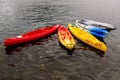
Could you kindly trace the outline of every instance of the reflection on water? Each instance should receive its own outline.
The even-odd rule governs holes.
[[[38,39],[30,42],[17,45],[9,46],[8,45],[5,49],[6,53],[4,54],[12,55],[16,52],[18,52],[22,51],[23,48],[27,48],[26,49],[32,46],[37,45],[42,45],[47,44],[48,40],[55,40],[56,38],[52,36],[47,36],[49,37],[46,37],[42,39]]]
[[[58,41],[60,47],[65,50],[67,51],[68,55],[72,55],[73,51],[74,53],[75,48],[74,48],[71,50],[70,50],[65,47]]]
[[[16,52],[18,52],[22,51],[22,48],[26,48],[26,49],[32,46],[37,45],[42,45],[40,46],[47,44],[49,40],[57,40],[57,36],[56,39],[54,35],[54,37],[50,36],[47,37],[42,39],[40,39],[30,42],[21,44],[12,46],[9,46],[5,48],[6,52],[5,54],[12,55]],[[73,50],[69,50],[66,48],[58,41],[59,45],[62,49],[66,50],[69,55],[73,55],[71,54],[73,53],[75,49],[82,50],[89,50],[93,52],[97,55],[101,57],[103,57],[105,53],[106,52],[103,52],[88,45],[78,40],[76,41],[77,43],[74,49]]]
[[[98,56],[100,57],[104,57],[105,52],[99,50],[88,45],[78,40],[77,39],[77,43],[78,41],[76,49],[81,50],[89,50],[93,52]]]
[[[119,24],[120,18],[118,18],[120,11],[118,8],[119,6],[119,1],[113,0],[105,0],[107,1],[102,0],[98,1],[99,0],[94,0],[90,1],[86,0],[75,0],[71,1],[67,0],[0,0],[0,80],[115,80],[119,80],[120,69],[119,58],[120,57],[119,50],[120,46],[119,37]],[[73,25],[76,19],[90,19],[103,22],[109,23],[114,25],[118,28],[114,31],[109,32],[105,39],[104,40],[107,46],[107,52],[104,53],[87,45],[84,43],[75,39],[77,44],[76,45],[74,50],[73,51],[69,51],[59,44],[57,36],[57,33],[54,34],[43,39],[37,40],[32,42],[14,46],[8,47],[4,47],[3,44],[5,38],[15,36],[23,33],[29,31],[39,28],[42,26],[51,25],[58,23],[67,27],[67,23],[72,23]]]

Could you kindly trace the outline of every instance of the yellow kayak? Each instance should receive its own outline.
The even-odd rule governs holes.
[[[89,33],[88,32],[76,27],[77,26],[72,26],[72,24],[68,23],[68,28],[73,35],[78,39],[91,46],[95,48],[105,52],[106,50],[106,45],[95,37]]]
[[[60,26],[58,29],[58,39],[63,46],[70,50],[72,50],[75,46],[75,42],[71,34],[68,30],[68,28],[67,30],[64,26]]]

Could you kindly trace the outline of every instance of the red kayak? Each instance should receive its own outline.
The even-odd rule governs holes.
[[[49,26],[35,30],[34,30],[30,32],[25,33],[18,36],[7,38],[4,42],[4,46],[10,46],[19,44],[32,41],[38,39],[45,37],[52,34],[52,33],[56,32],[59,27],[59,24],[53,26]]]

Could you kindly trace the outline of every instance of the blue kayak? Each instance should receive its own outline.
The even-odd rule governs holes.
[[[93,31],[88,31],[89,33],[97,37],[99,37],[103,39],[105,36],[105,34],[101,34]]]
[[[107,34],[109,32],[106,30],[102,29],[92,26],[87,26],[88,28],[88,30],[96,32],[102,34]]]

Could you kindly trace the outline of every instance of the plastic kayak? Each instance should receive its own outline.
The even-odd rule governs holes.
[[[38,28],[40,29],[35,30],[22,34],[18,36],[12,37],[5,39],[4,44],[4,46],[10,46],[19,44],[32,41],[38,39],[45,37],[55,32],[56,32],[59,27],[59,24],[52,26],[47,26],[43,28]]]
[[[78,39],[87,44],[95,48],[104,52],[105,52],[107,48],[106,49],[106,45],[95,37],[91,34],[89,32],[85,31],[82,29],[75,26],[71,26],[73,25],[69,23],[68,26],[68,28],[73,35]]]
[[[109,32],[103,29],[98,28],[93,26],[89,26],[82,24],[80,22],[79,23],[77,19],[75,23],[76,27],[78,27],[88,32],[97,37],[104,38],[105,36],[105,35]]]
[[[79,20],[76,20],[75,24],[76,26],[87,30],[92,31],[103,34],[107,34],[108,32],[108,31],[101,28],[96,27],[94,26],[82,24]]]
[[[75,43],[74,39],[71,34],[68,30],[68,28],[67,30],[64,26],[60,26],[58,29],[58,39],[61,44],[68,49],[71,50],[75,47]]]
[[[116,29],[113,25],[105,23],[92,20],[81,20],[80,22],[83,24],[93,26],[104,29],[108,30],[112,30]]]

